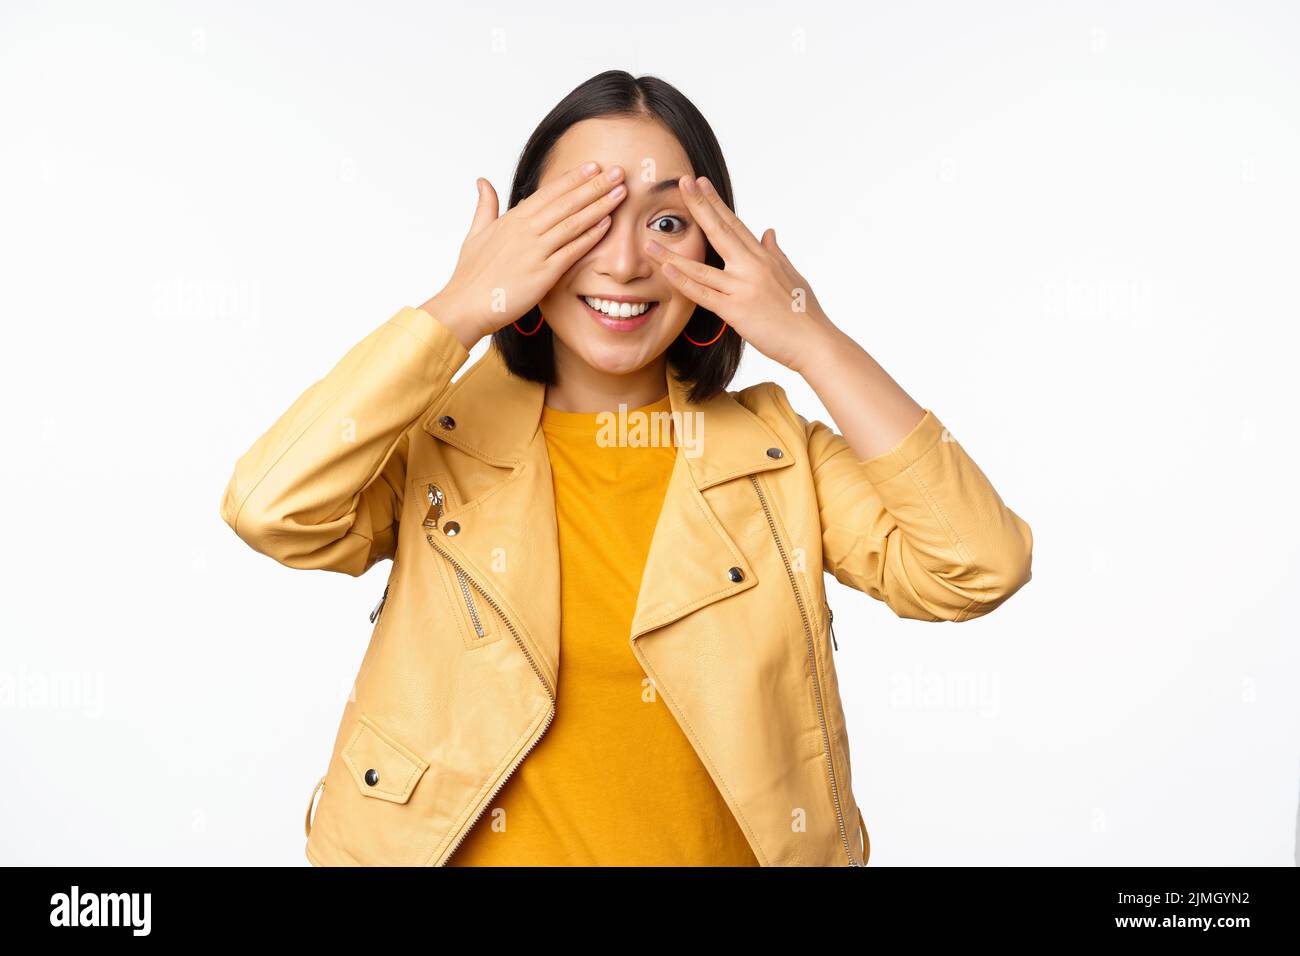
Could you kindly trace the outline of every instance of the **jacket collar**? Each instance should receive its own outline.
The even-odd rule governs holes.
[[[444,392],[421,422],[424,430],[437,439],[507,472],[497,481],[477,484],[472,495],[445,512],[445,519],[482,532],[439,537],[438,544],[470,571],[471,578],[491,587],[502,612],[519,624],[522,638],[541,661],[552,690],[557,680],[560,638],[560,594],[559,555],[547,445],[539,429],[546,386],[511,375],[495,345]],[[677,382],[669,369],[666,382],[672,413],[693,414],[692,428],[703,428],[696,455],[680,444],[646,561],[631,629],[630,640],[756,585],[755,571],[717,511],[723,501],[732,526],[741,514],[762,522],[762,503],[748,483],[715,500],[701,492],[734,479],[792,465],[794,453],[770,426],[726,391],[701,404],[688,400],[689,386]],[[493,553],[537,555],[541,562],[509,561],[505,572],[489,573]],[[532,520],[550,503],[550,519]]]
[[[521,462],[539,426],[546,386],[512,375],[495,344],[490,344],[488,351],[452,384],[423,420],[423,428],[433,436],[487,462],[507,467]],[[698,443],[698,454],[680,450],[696,489],[701,490],[734,478],[791,464],[791,451],[765,422],[725,392],[699,404],[689,401],[689,384],[679,382],[668,368],[665,378],[674,420],[688,414],[693,416],[694,438]],[[447,416],[456,424],[449,430],[439,424]],[[779,449],[780,457],[769,456],[768,449]]]

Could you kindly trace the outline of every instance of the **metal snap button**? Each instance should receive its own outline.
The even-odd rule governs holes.
[[[454,536],[459,533],[460,527],[457,521],[447,521],[443,529],[447,536]]]
[[[779,459],[783,457],[781,449],[774,447],[766,449],[766,453],[769,458],[775,459]]]
[[[729,568],[727,573],[729,578],[732,582],[740,582],[744,578],[743,571],[738,567],[732,566],[734,567]]]
[[[374,787],[379,781],[379,774],[374,768],[366,770],[364,777],[367,785]]]
[[[446,415],[442,415],[438,420],[439,425],[446,430],[453,430],[456,426],[455,420],[452,416]]]

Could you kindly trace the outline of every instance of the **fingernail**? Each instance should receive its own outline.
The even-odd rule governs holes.
[[[696,182],[694,178],[687,176],[685,179],[685,189],[690,194],[696,194],[698,191]]]
[[[610,181],[617,181],[622,174],[622,170],[620,166],[615,165],[606,172],[606,178]]]
[[[652,239],[647,241],[646,246],[647,251],[653,254],[659,254],[664,248],[654,240]]]
[[[598,170],[598,165],[595,161],[584,164],[581,168],[581,172],[585,175],[592,175]]]
[[[714,191],[713,187],[707,178],[701,176],[699,182],[700,190],[705,193],[713,193]]]

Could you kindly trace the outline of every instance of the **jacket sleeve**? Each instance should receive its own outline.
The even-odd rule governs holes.
[[[820,421],[809,421],[793,412],[804,429],[820,513],[825,570],[840,582],[883,601],[900,618],[962,622],[990,613],[1031,579],[1032,533],[1028,524],[1006,506],[984,473],[928,407],[918,424],[893,449],[866,461],[859,459],[845,438]]]
[[[358,576],[394,552],[403,496],[410,427],[428,410],[467,359],[469,353],[448,327],[422,309],[405,307],[354,345],[322,379],[312,384],[238,460],[221,500],[221,518],[252,548],[291,568],[328,570]]]

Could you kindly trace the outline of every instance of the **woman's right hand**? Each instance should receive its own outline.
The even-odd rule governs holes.
[[[497,195],[489,180],[478,178],[479,197],[476,212],[453,274],[445,287],[421,307],[451,328],[468,350],[481,338],[522,317],[545,296],[565,272],[594,246],[609,228],[612,212],[626,194],[622,168],[616,165],[603,173],[595,162],[571,170],[519,202],[500,217]]]

